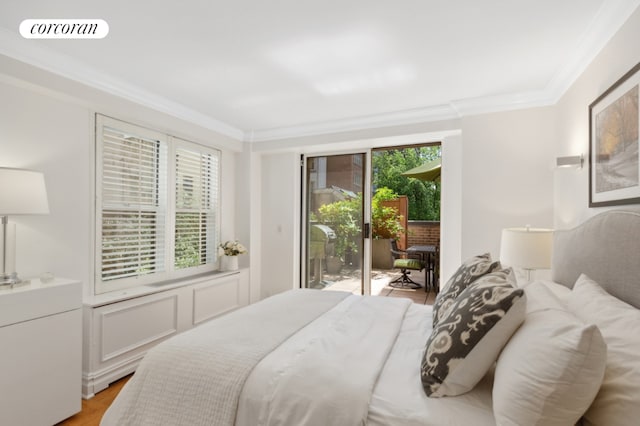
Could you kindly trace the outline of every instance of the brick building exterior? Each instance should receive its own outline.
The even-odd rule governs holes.
[[[430,221],[408,221],[408,246],[419,245],[437,245],[440,241],[440,222]]]

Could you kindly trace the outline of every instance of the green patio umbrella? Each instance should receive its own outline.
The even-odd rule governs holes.
[[[430,181],[439,182],[441,175],[441,158],[437,158],[437,159],[414,168],[409,170],[402,173],[402,175],[414,178],[425,181]]]

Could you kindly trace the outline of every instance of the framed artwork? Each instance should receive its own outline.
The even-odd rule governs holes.
[[[590,145],[589,150],[589,207],[609,206],[640,203],[640,143],[639,139],[640,119],[639,105],[640,63],[638,63],[589,106]]]

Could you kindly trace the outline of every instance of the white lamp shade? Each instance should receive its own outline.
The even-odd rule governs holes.
[[[551,263],[552,244],[553,230],[549,229],[531,228],[508,228],[502,230],[500,257],[501,263],[507,266],[518,267],[525,269],[550,269]]]
[[[8,168],[0,167],[0,216],[30,214],[49,214],[49,209],[45,183],[43,174],[39,172],[24,169]]]

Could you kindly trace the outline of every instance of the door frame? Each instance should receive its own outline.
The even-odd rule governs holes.
[[[302,153],[300,159],[300,174],[301,178],[300,201],[300,224],[299,228],[300,234],[300,266],[299,288],[305,288],[304,284],[308,273],[307,242],[308,199],[307,194],[307,163],[308,158],[337,156],[359,154],[364,154],[364,162],[363,166],[364,174],[362,203],[363,202],[363,249],[361,266],[362,270],[362,291],[364,295],[371,295],[371,227],[372,169],[372,148],[365,148],[363,149],[356,149],[333,151],[321,151],[310,153]],[[368,229],[368,236],[364,234]]]

